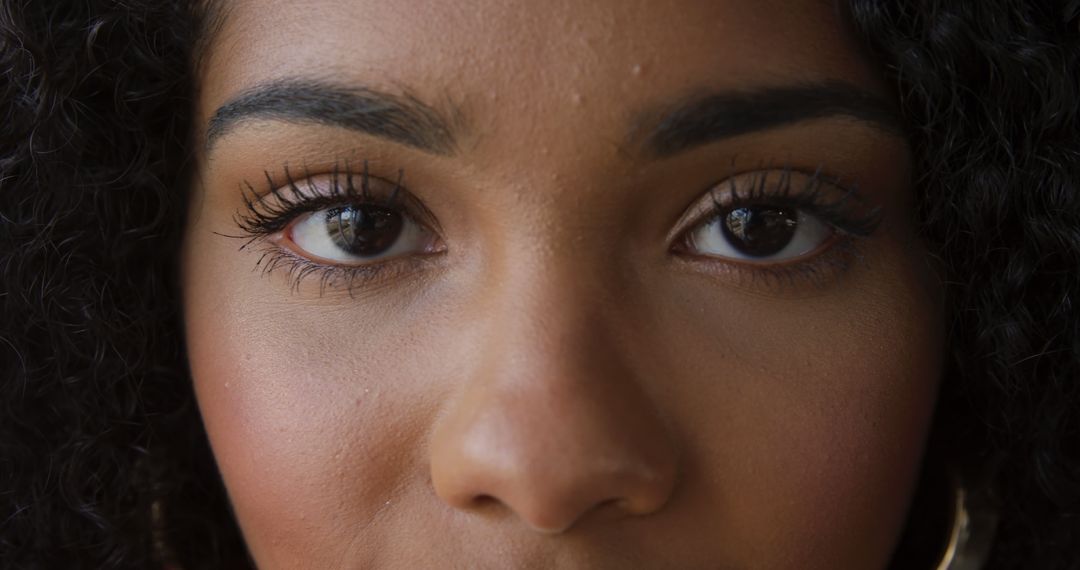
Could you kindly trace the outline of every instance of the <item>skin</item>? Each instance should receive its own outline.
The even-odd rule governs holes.
[[[829,3],[810,1],[402,1],[228,1],[224,25],[213,37],[199,75],[198,122],[204,129],[215,110],[255,85],[282,77],[314,77],[414,96],[453,118],[454,152],[437,155],[337,126],[266,120],[243,121],[198,155],[183,256],[186,332],[193,379],[211,445],[252,556],[260,568],[884,568],[905,521],[937,390],[943,341],[938,283],[914,234],[910,156],[903,138],[846,117],[828,117],[723,139],[660,159],[629,143],[642,109],[657,109],[692,94],[837,79],[890,99],[890,90]],[[403,168],[405,188],[437,219],[440,251],[351,290],[310,278],[294,284],[287,268],[256,270],[260,255],[283,242],[265,239],[241,250],[234,216],[243,209],[242,184],[262,182],[264,169],[281,181],[286,163],[322,176],[346,159],[392,181]],[[880,208],[883,222],[871,236],[780,269],[685,254],[677,245],[693,224],[684,217],[714,184],[771,163],[811,172],[818,167],[859,187],[864,202]]]

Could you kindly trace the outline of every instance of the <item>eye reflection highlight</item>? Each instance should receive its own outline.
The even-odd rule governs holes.
[[[341,264],[353,264],[370,263],[386,258],[415,253],[429,253],[433,251],[435,238],[431,233],[407,215],[387,207],[368,204],[361,204],[329,208],[302,215],[285,230],[284,235],[301,255],[317,260]]]
[[[758,262],[791,260],[812,253],[826,243],[835,231],[813,215],[793,209],[760,206],[735,208],[719,214],[705,223],[700,225],[687,236],[689,253],[708,256]]]

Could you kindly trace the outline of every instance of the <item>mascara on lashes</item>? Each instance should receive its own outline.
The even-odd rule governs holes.
[[[404,172],[399,170],[396,182],[370,175],[368,162],[364,160],[359,189],[354,184],[355,174],[347,161],[343,168],[335,164],[324,192],[316,187],[312,177],[305,172],[305,183],[298,184],[287,165],[283,168],[286,180],[285,185],[278,185],[268,171],[264,171],[267,190],[259,194],[247,180],[242,188],[244,208],[233,217],[246,236],[229,236],[247,238],[241,249],[260,239],[281,231],[298,216],[308,212],[341,205],[371,204],[395,209],[410,217],[435,220],[425,209],[423,216],[412,216],[408,208],[415,200],[404,199],[408,194],[403,185]],[[845,187],[835,178],[824,175],[823,165],[807,175],[802,185],[793,184],[794,168],[783,166],[777,185],[768,183],[776,169],[760,169],[752,173],[749,184],[737,184],[737,176],[729,176],[727,183],[715,184],[709,192],[712,200],[712,210],[694,223],[690,229],[740,207],[767,206],[796,208],[818,217],[845,235],[840,252],[852,253],[851,240],[872,235],[881,222],[881,208],[868,209],[859,197],[855,187]],[[379,267],[396,260],[349,266],[317,263],[290,252],[280,256],[280,246],[272,245],[277,252],[264,252],[256,266],[268,272],[286,263],[290,265],[290,275],[297,276],[292,288],[298,288],[300,279],[315,273],[322,273],[320,290],[346,277],[350,287],[364,276],[373,277]],[[774,276],[782,273],[791,281],[796,270],[801,273],[815,273],[814,260],[791,264],[761,264],[753,270]],[[371,192],[372,180],[393,186],[389,192]],[[839,198],[829,199],[821,189],[826,185],[840,189]],[[835,260],[821,259],[817,263],[829,262],[836,266]]]

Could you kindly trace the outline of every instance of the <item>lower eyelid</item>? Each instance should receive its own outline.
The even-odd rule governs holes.
[[[794,260],[766,263],[758,263],[677,251],[674,259],[675,267],[697,274],[704,274],[721,280],[737,288],[779,295],[787,295],[821,290],[835,282],[856,265],[864,261],[861,244],[862,239],[836,231],[829,239],[813,251]]]
[[[690,259],[707,260],[734,265],[741,265],[749,267],[778,267],[796,265],[807,261],[825,252],[834,247],[842,240],[859,239],[844,234],[838,230],[834,230],[821,244],[809,251],[796,257],[786,259],[770,261],[768,260],[758,261],[698,253],[679,247],[673,248],[674,252],[683,257]]]
[[[310,278],[315,278],[319,297],[323,296],[328,290],[341,290],[353,297],[358,290],[369,290],[436,266],[443,251],[438,251],[423,255],[404,255],[383,259],[370,263],[347,265],[318,263],[296,253],[289,248],[266,241],[255,266],[265,277],[283,271],[291,292],[299,293]]]

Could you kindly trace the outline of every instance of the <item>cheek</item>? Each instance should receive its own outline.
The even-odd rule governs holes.
[[[934,358],[919,362],[900,358],[885,347],[899,348],[913,337],[890,337],[891,330],[867,343],[867,337],[828,335],[808,346],[822,358],[820,365],[804,367],[785,376],[806,387],[769,386],[763,391],[774,404],[758,421],[760,446],[773,451],[761,458],[766,464],[758,468],[759,485],[767,486],[779,505],[780,520],[791,521],[790,534],[800,538],[801,548],[792,549],[793,555],[819,560],[846,550],[846,559],[866,561],[866,567],[879,567],[898,534],[909,502],[933,406],[938,369]]]
[[[203,260],[227,259],[236,252],[207,240],[189,247],[202,253],[185,271],[185,319],[190,367],[202,416],[220,470],[248,546],[259,563],[268,567],[333,567],[343,555],[354,561],[374,554],[379,534],[356,531],[376,521],[395,498],[406,476],[417,473],[424,456],[423,434],[431,422],[438,395],[427,382],[435,363],[424,362],[419,347],[436,344],[437,330],[412,321],[425,317],[407,307],[333,299],[314,300],[290,294],[280,274],[258,278],[245,263],[215,264]]]
[[[672,361],[680,362],[695,393],[681,395],[677,422],[698,464],[692,471],[691,487],[714,512],[723,513],[712,532],[726,533],[734,543],[757,545],[750,560],[774,560],[777,567],[806,567],[809,560],[823,567],[882,567],[901,529],[916,478],[940,377],[942,339],[936,306],[914,276],[899,271],[878,283],[865,279],[843,291],[820,297],[786,301],[740,299],[703,305],[698,291],[693,313],[673,312],[666,326],[682,339]],[[739,524],[723,525],[721,518],[729,518]]]
[[[395,361],[392,368],[381,366],[388,359],[368,358],[361,364],[354,359],[366,354],[393,354],[410,350],[402,338],[388,338],[361,348],[340,338],[332,338],[299,319],[286,319],[289,329],[253,326],[248,322],[215,322],[216,335],[191,345],[192,371],[203,416],[219,467],[252,552],[296,556],[295,560],[269,559],[286,566],[309,565],[330,552],[308,552],[312,540],[342,550],[358,539],[357,526],[373,523],[384,506],[391,504],[405,474],[413,472],[423,453],[416,444],[431,417],[419,379],[407,362]],[[261,337],[276,339],[264,344],[243,340]]]

